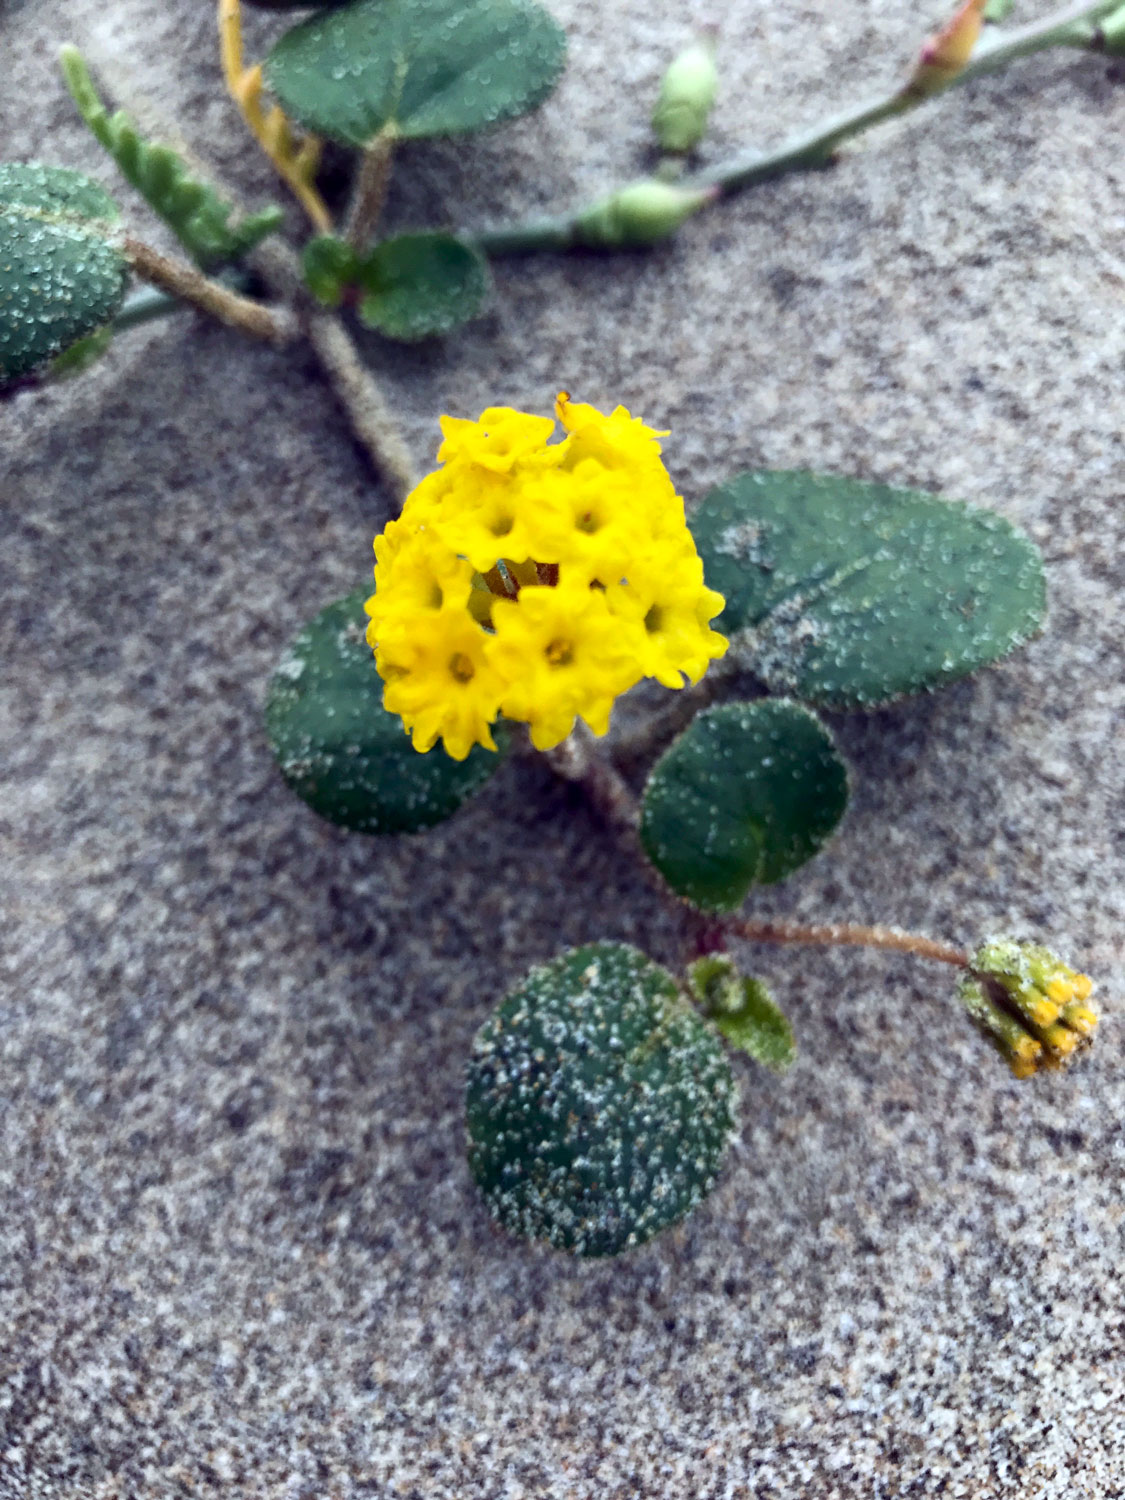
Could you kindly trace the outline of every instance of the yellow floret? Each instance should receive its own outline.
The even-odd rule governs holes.
[[[376,540],[375,594],[368,602],[369,638],[386,685],[383,704],[401,717],[420,751],[442,738],[449,753],[461,759],[475,742],[495,749],[489,726],[499,714],[527,723],[537,749],[561,743],[580,716],[596,734],[606,733],[614,700],[645,675],[677,688],[699,677],[728,644],[709,624],[725,602],[704,584],[702,566],[685,520],[684,507],[660,458],[659,435],[620,406],[608,416],[563,394],[555,408],[567,435],[552,443],[553,421],[507,408],[488,408],[477,422],[443,417],[439,467],[410,494],[400,516]]]
[[[529,723],[533,745],[542,751],[565,740],[580,715],[596,734],[605,734],[614,699],[641,678],[634,630],[610,612],[603,594],[581,583],[560,585],[556,587],[532,586],[521,590],[517,601],[498,600],[493,609],[495,635],[487,647],[488,660],[509,683],[501,704],[505,716]]]

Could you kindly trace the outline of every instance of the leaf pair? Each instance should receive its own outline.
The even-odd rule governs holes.
[[[701,715],[659,761],[646,787],[641,834],[648,855],[675,891],[708,910],[735,908],[754,885],[779,881],[820,850],[838,824],[847,802],[847,774],[824,724],[793,698],[833,708],[870,707],[950,681],[998,659],[1038,632],[1045,609],[1045,584],[1039,552],[1023,534],[991,511],[857,481],[800,473],[742,474],[707,497],[690,520],[709,582],[728,602],[716,626],[731,635],[731,656],[786,700],[724,705]]]
[[[450,234],[430,232],[396,236],[361,254],[341,240],[330,236],[314,238],[305,248],[303,262],[306,281],[316,297],[329,306],[339,306],[349,295],[356,296],[358,317],[367,326],[397,340],[409,342],[442,335],[478,314],[489,292],[490,280],[486,262],[476,250]]]

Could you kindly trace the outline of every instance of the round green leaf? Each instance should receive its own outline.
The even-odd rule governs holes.
[[[1044,617],[1046,593],[1041,556],[1032,542],[1005,519],[985,509],[864,482],[795,472],[742,473],[707,496],[690,520],[710,586],[723,593],[728,603],[715,628],[738,637],[734,647],[771,688],[809,701],[842,707],[875,705],[955,679],[997,660],[1037,633]]]
[[[361,321],[388,336],[405,342],[442,335],[478,314],[489,291],[488,268],[481,254],[449,234],[420,233],[400,236],[379,244],[364,260],[359,269],[358,283],[364,290],[358,309]]]
[[[713,1187],[736,1123],[737,1091],[718,1037],[679,993],[669,974],[631,946],[601,943],[568,952],[532,972],[483,1025],[475,1038],[468,1069],[467,1107],[470,1168],[494,1216],[513,1234],[540,1239],[583,1256],[611,1255],[643,1243],[690,1212]]]
[[[655,765],[645,790],[640,835],[646,852],[673,890],[707,910],[737,908],[752,886],[781,880],[818,852],[840,821],[847,803],[847,772],[826,728],[810,711],[791,701],[763,701],[720,705],[698,716]]]
[[[266,731],[285,781],[314,811],[327,820],[358,832],[384,834],[413,832],[444,820],[489,779],[502,757],[478,745],[463,762],[454,761],[439,746],[424,754],[415,751],[399,717],[383,710],[382,683],[365,636],[366,620],[363,604],[371,589],[361,589],[329,606],[305,625],[285,652],[270,684],[265,711]]]
[[[94,182],[62,168],[3,163],[0,167],[0,384],[35,370],[110,320],[123,300],[128,272],[123,254],[107,239],[107,222],[117,214],[112,200]]]
[[[266,82],[288,112],[309,130],[361,147],[385,130],[409,139],[473,131],[528,112],[544,99],[559,78],[565,57],[565,34],[536,0],[357,0],[344,8],[312,17],[286,33],[273,49],[265,65]]]

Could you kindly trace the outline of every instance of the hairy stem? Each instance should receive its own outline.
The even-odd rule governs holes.
[[[296,331],[295,322],[287,312],[272,309],[230,290],[189,264],[172,259],[133,237],[127,235],[122,249],[137,275],[163,291],[256,338],[279,344],[290,342]]]
[[[382,212],[389,186],[395,142],[393,131],[384,130],[365,148],[344,227],[344,238],[356,252],[362,254],[370,241]]]
[[[907,933],[885,926],[848,923],[838,924],[808,925],[791,921],[762,919],[738,916],[724,916],[714,919],[714,925],[727,935],[758,943],[830,946],[858,946],[909,953],[915,956],[964,968],[970,965],[969,955],[959,948],[916,934]]]
[[[901,85],[885,96],[870,100],[828,118],[772,151],[742,154],[679,181],[684,190],[714,188],[727,196],[795,171],[820,169],[830,164],[838,146],[885,120],[909,112],[935,96],[913,93],[908,85]],[[1100,42],[1099,22],[1120,6],[1122,0],[1082,0],[1027,25],[983,37],[970,63],[945,86],[952,87],[1001,69],[1024,56],[1061,46],[1095,50]],[[580,225],[589,209],[585,207],[574,213],[519,225],[503,226],[465,234],[482,252],[494,257],[572,249],[581,243]]]
[[[544,758],[553,771],[563,779],[582,786],[592,806],[605,823],[635,845],[639,820],[639,804],[631,789],[606,754],[602,751],[585,725],[579,722],[566,740],[551,750],[544,752]]]
[[[318,311],[310,314],[306,326],[307,336],[358,439],[368,451],[378,468],[392,482],[400,503],[418,483],[409,451],[394,420],[382,391],[368,367],[363,363],[353,342],[338,317],[328,312]]]

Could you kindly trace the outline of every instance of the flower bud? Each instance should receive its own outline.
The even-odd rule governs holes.
[[[661,147],[667,152],[684,153],[691,151],[703,137],[714,100],[718,81],[714,42],[711,37],[701,37],[677,56],[665,73],[652,119],[653,128]]]
[[[576,226],[576,242],[591,247],[641,246],[655,243],[672,235],[687,218],[718,195],[717,188],[691,189],[649,178],[627,185],[580,216]]]
[[[991,939],[979,947],[959,988],[959,998],[973,1021],[1007,1061],[1017,1077],[1027,1077],[1041,1069],[1057,1067],[1090,1039],[1097,1023],[1097,1013],[1086,1003],[1094,988],[1090,978],[1070,968],[1044,946],[1007,939]]]
[[[965,0],[949,23],[926,41],[921,50],[914,71],[904,89],[904,94],[912,98],[926,98],[943,90],[966,68],[980,35],[986,0]]]

